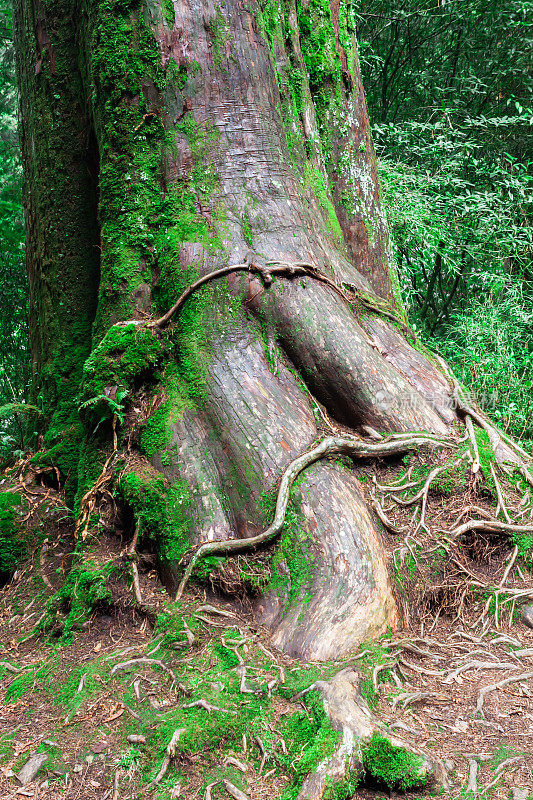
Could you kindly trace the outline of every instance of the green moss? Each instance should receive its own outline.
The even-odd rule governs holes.
[[[77,420],[67,425],[62,424],[49,426],[43,438],[43,450],[39,451],[31,458],[31,462],[37,467],[56,467],[60,472],[62,479],[67,503],[72,504],[77,486],[80,452],[84,435],[84,430],[81,421]]]
[[[5,577],[13,573],[26,553],[27,547],[21,535],[20,520],[19,513],[23,495],[19,493],[0,492],[0,576]]]
[[[160,454],[162,462],[168,461],[168,454],[166,450],[170,444],[172,436],[171,425],[181,419],[185,410],[190,404],[188,397],[184,396],[183,385],[175,365],[169,365],[166,371],[163,383],[167,397],[157,408],[145,422],[142,429],[140,439],[140,449],[148,458],[152,458],[155,454]]]
[[[230,33],[228,25],[224,17],[219,10],[216,14],[209,22],[209,31],[211,35],[214,63],[216,68],[223,71],[227,71],[223,65],[223,57],[225,57],[225,47],[230,37]]]
[[[422,788],[428,782],[424,768],[424,760],[419,756],[414,755],[403,748],[394,746],[384,737],[375,733],[368,743],[362,748],[363,765],[367,774],[380,784],[390,790],[397,790],[404,791]]]
[[[110,328],[87,360],[84,367],[84,389],[83,396],[89,399],[102,395],[112,387],[119,386],[130,392],[134,389],[134,383],[153,371],[155,366],[168,351],[164,341],[156,331],[131,324],[122,327],[114,326]]]
[[[512,532],[511,537],[512,543],[518,547],[518,556],[531,568],[533,557],[533,534],[521,534],[516,532]]]
[[[315,92],[321,89],[326,85],[333,87],[338,85],[342,77],[341,64],[335,47],[335,34],[328,0],[311,0],[306,4],[299,4],[298,9],[298,20],[303,58],[308,72],[311,92]]]
[[[173,28],[175,20],[175,12],[174,7],[173,0],[163,0],[162,4],[162,8],[165,20],[169,28]]]
[[[190,491],[187,484],[181,480],[169,485],[162,476],[145,476],[130,471],[121,476],[118,485],[118,490],[125,501],[131,508],[141,524],[142,535],[156,541],[158,555],[162,560],[179,561],[189,547],[189,533],[191,525],[190,512]]]
[[[305,588],[310,587],[316,572],[316,559],[312,549],[313,537],[307,530],[306,522],[302,512],[299,491],[304,479],[302,475],[292,486],[282,533],[272,560],[272,574],[265,591],[279,592],[284,595],[286,609],[299,602],[306,603],[312,599],[312,594]],[[266,524],[270,524],[273,517],[277,495],[264,493],[261,500],[262,509]]]
[[[387,681],[390,677],[390,672],[394,665],[394,661],[391,656],[389,650],[378,642],[365,642],[359,647],[361,656],[358,660],[358,667],[361,673],[361,679],[360,690],[371,708],[376,708],[379,700],[379,691],[374,687],[373,670],[377,665],[388,664],[389,666],[378,673],[376,684]]]
[[[241,217],[241,230],[244,238],[247,243],[250,247],[253,245],[253,239],[251,222],[249,214],[246,210]]]
[[[90,19],[90,37],[86,68],[88,80],[95,88],[93,99],[100,151],[100,214],[102,245],[101,283],[97,331],[102,335],[113,320],[132,318],[137,293],[144,286],[148,293],[156,273],[164,284],[179,263],[179,247],[182,242],[200,242],[212,248],[217,237],[214,225],[209,228],[205,217],[199,211],[211,195],[217,180],[211,152],[218,135],[215,129],[204,129],[185,110],[187,101],[196,91],[195,77],[200,66],[196,63],[178,65],[172,58],[163,66],[155,37],[139,8],[104,0],[97,4],[97,14]],[[177,137],[190,148],[192,167],[190,175],[166,187],[161,165],[175,154]],[[159,95],[171,105],[179,122],[167,130],[160,115]],[[173,4],[168,0],[162,10],[169,25],[174,23]],[[214,208],[211,214],[215,220],[218,212]]]
[[[239,661],[234,651],[223,645],[218,643],[213,646],[213,650],[218,657],[225,669],[229,669],[235,667],[239,665]]]
[[[306,711],[300,711],[286,717],[281,727],[280,733],[285,741],[289,752],[285,758],[279,757],[294,774],[291,786],[282,793],[281,800],[296,800],[302,785],[307,775],[311,772],[325,759],[333,755],[340,743],[341,738],[338,732],[334,730],[329,719],[324,711],[323,704],[318,692],[314,691],[306,695]],[[300,753],[301,757],[294,761],[294,753]]]
[[[327,226],[333,235],[339,242],[343,242],[343,236],[333,203],[329,194],[323,173],[317,168],[306,164],[304,183],[310,187],[324,212]]]
[[[490,465],[495,464],[496,458],[493,447],[487,432],[483,429],[476,426],[474,429],[479,455],[481,469],[482,469],[486,479],[491,481],[491,474]]]
[[[17,701],[24,695],[34,690],[38,683],[41,688],[48,683],[54,671],[55,661],[53,658],[41,666],[33,666],[13,680],[8,687],[5,694],[5,699],[6,703],[11,703]]]
[[[39,623],[39,629],[45,631],[51,630],[57,622],[61,623],[63,641],[70,641],[73,631],[80,627],[97,604],[108,604],[112,597],[107,583],[114,571],[120,568],[111,562],[100,568],[96,567],[90,560],[83,563],[75,564],[69,572],[61,589],[52,596],[48,602],[45,618]],[[76,558],[80,558],[83,549],[79,548]]]
[[[467,471],[468,469],[464,461],[454,466],[451,465],[440,473],[432,484],[431,489],[445,495],[449,495],[461,492],[467,489],[468,482]]]

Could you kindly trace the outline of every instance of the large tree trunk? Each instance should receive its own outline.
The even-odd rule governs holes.
[[[79,548],[97,549],[100,533],[94,481],[116,481],[126,519],[138,519],[142,536],[156,538],[161,574],[173,589],[184,571],[179,558],[199,543],[255,536],[265,528],[265,515],[284,469],[329,431],[359,436],[419,431],[441,437],[451,437],[457,420],[448,379],[406,332],[383,213],[349,6],[332,2],[288,3],[194,0],[124,2],[117,0],[16,0],[16,12],[32,312],[33,394],[48,418],[41,461],[58,466],[69,499],[80,515]],[[352,472],[339,462],[319,460],[303,471],[291,497],[291,522],[275,551],[272,581],[254,602],[256,617],[271,628],[274,643],[292,655],[318,660],[340,657],[364,639],[397,624],[398,613],[388,577],[377,523]],[[192,295],[166,325],[150,325],[194,279],[227,265],[257,265],[207,284]],[[306,275],[275,274],[271,282],[260,266],[308,264]],[[493,434],[504,458],[513,455]]]
[[[369,426],[381,432],[420,430],[445,435],[453,422],[448,381],[379,312],[382,306],[394,311],[395,283],[353,33],[345,6],[220,4],[86,2],[78,13],[66,2],[18,2],[17,21],[28,225],[28,265],[33,313],[34,396],[40,399],[51,422],[44,438],[78,503],[97,476],[113,435],[100,420],[104,410],[121,413],[141,390],[157,400],[137,445],[169,488],[186,484],[189,500],[188,522],[169,534],[160,555],[167,580],[175,583],[180,570],[176,555],[205,540],[252,536],[261,530],[260,499],[274,489],[283,469],[317,439],[316,399],[335,422],[362,434]],[[299,539],[285,552],[278,579],[256,604],[257,616],[273,628],[275,642],[290,653],[316,660],[339,656],[368,636],[396,623],[397,613],[381,552],[379,533],[354,477],[342,465],[318,463],[307,469],[297,489]],[[116,322],[147,319],[168,308],[193,277],[247,259],[258,262],[308,262],[349,293],[352,303],[314,277],[276,277],[267,285],[254,273],[236,273],[193,296],[165,335],[148,331],[147,356]],[[125,499],[142,519],[142,501],[125,491]],[[80,426],[78,405],[82,400],[85,427]],[[304,560],[290,549],[304,548]]]

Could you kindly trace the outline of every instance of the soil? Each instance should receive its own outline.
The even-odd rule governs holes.
[[[35,627],[68,568],[69,532],[62,528],[62,539],[29,562],[0,592],[0,690],[0,799],[7,800],[29,797],[41,800],[124,800],[128,798],[205,798],[207,779],[213,781],[212,798],[231,797],[221,780],[230,774],[249,800],[279,799],[290,782],[291,768],[280,754],[285,745],[278,732],[290,714],[306,708],[306,696],[296,701],[280,692],[284,676],[307,675],[307,667],[272,648],[267,631],[255,626],[247,611],[192,585],[178,610],[182,618],[195,622],[192,645],[165,635],[152,623],[168,609],[169,598],[150,562],[140,562],[140,584],[144,610],[136,610],[127,583],[111,603],[97,607],[69,642],[36,633]],[[415,537],[422,547],[414,550],[415,568],[405,557],[413,543],[383,531],[392,570],[408,576],[398,591],[405,617],[403,627],[338,664],[308,668],[325,677],[346,666],[363,669],[371,686],[372,674],[377,685],[376,713],[402,736],[444,760],[448,770],[449,787],[405,795],[377,787],[359,786],[352,797],[370,799],[432,796],[507,799],[518,789],[533,791],[533,634],[516,613],[482,615],[485,598],[472,579],[497,585],[514,549],[509,541],[480,536],[450,547],[438,574],[424,556],[435,542],[422,530]],[[274,683],[268,719],[262,721],[264,735],[275,739],[279,759],[270,753],[262,766],[260,746],[249,737],[228,747],[223,737],[216,748],[178,749],[161,783],[147,789],[147,775],[154,779],[162,763],[168,741],[166,713],[197,698],[191,688],[217,668],[212,652],[225,651],[229,636],[236,636],[234,651],[242,653],[248,683],[255,687]],[[429,498],[428,512],[443,530],[465,505],[464,493],[447,495],[434,491]],[[49,759],[32,782],[21,787],[15,775],[36,751],[48,752]],[[213,681],[207,702],[226,708],[232,698]],[[512,586],[531,586],[531,575],[524,564],[508,576]],[[161,661],[177,676],[177,687],[158,664],[138,661],[130,668],[119,665],[142,657]],[[530,673],[529,678],[486,691],[480,711],[480,693],[492,684]],[[229,773],[217,772],[229,756],[243,765]],[[377,476],[378,483],[397,478],[390,469]],[[399,524],[410,511],[396,510],[393,522]],[[146,743],[127,742],[131,735],[145,735]],[[249,695],[236,693],[245,712]],[[227,673],[235,676],[240,667],[228,664]],[[478,498],[476,502],[490,506],[489,498]]]

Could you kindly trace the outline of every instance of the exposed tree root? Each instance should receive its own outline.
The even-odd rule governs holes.
[[[180,737],[186,732],[186,728],[179,728],[173,734],[166,750],[166,755],[157,774],[154,779],[147,784],[142,791],[145,792],[152,788],[162,780],[166,773],[171,762],[175,757]]]
[[[191,575],[199,560],[210,555],[229,555],[252,550],[273,541],[281,532],[284,522],[291,488],[296,478],[306,467],[327,456],[344,454],[356,458],[373,458],[404,454],[425,445],[448,447],[456,447],[455,443],[432,435],[420,434],[401,434],[392,436],[377,443],[368,443],[354,437],[326,437],[316,446],[291,462],[283,473],[278,492],[274,521],[264,532],[256,536],[243,539],[233,539],[222,541],[211,541],[200,545],[190,560],[176,594],[176,600],[180,599]]]
[[[497,690],[511,684],[533,679],[533,672],[527,672],[519,675],[506,678],[498,683],[487,686],[482,689],[478,696],[476,709],[483,717],[483,705],[485,696],[489,693]]]
[[[443,765],[404,739],[399,737],[372,714],[366,701],[359,691],[359,676],[352,668],[341,670],[331,681],[317,681],[315,685],[322,695],[325,709],[335,730],[342,734],[342,742],[334,754],[320,763],[317,769],[307,777],[298,796],[298,800],[322,800],[335,784],[361,777],[365,771],[365,748],[375,736],[383,737],[392,748],[400,748],[413,756],[410,762],[412,786],[420,788],[438,780],[446,787],[446,773]]]
[[[140,605],[142,605],[142,596],[140,588],[139,573],[136,560],[137,556],[136,551],[140,530],[140,520],[138,519],[136,523],[134,534],[132,540],[128,549],[128,553],[131,559],[132,582],[135,600]]]
[[[246,272],[259,275],[266,287],[270,285],[274,276],[282,276],[290,278],[301,276],[306,276],[318,281],[329,287],[351,307],[352,302],[360,301],[368,309],[377,313],[400,325],[403,331],[408,334],[416,340],[416,334],[405,322],[402,318],[395,314],[393,308],[380,298],[369,292],[364,292],[353,285],[344,283],[340,285],[310,262],[297,262],[268,261],[263,264],[257,262],[257,258],[251,253],[249,259],[244,263],[228,265],[205,274],[186,288],[171,308],[163,315],[155,320],[131,320],[115,323],[121,327],[133,324],[149,328],[162,329],[166,328],[191,295],[204,285],[215,280],[237,272]]]

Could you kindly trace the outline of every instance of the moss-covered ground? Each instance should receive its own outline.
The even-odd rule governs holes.
[[[486,698],[488,720],[497,712],[504,732],[489,738],[474,711],[478,688],[495,679],[493,674],[462,673],[460,683],[443,681],[453,666],[465,659],[474,645],[467,638],[461,639],[449,621],[437,620],[437,627],[422,639],[419,629],[391,632],[377,642],[367,642],[343,662],[318,665],[293,660],[273,647],[267,631],[257,626],[245,609],[207,597],[201,584],[193,584],[179,605],[173,604],[148,563],[140,567],[141,591],[152,622],[129,602],[106,604],[103,598],[85,598],[80,581],[74,593],[80,604],[62,613],[73,622],[66,636],[64,628],[33,635],[51,598],[57,603],[65,584],[64,558],[72,544],[65,536],[45,558],[27,561],[19,577],[0,590],[0,794],[10,798],[16,787],[13,776],[35,751],[49,756],[30,791],[38,787],[41,800],[100,798],[117,785],[120,797],[165,800],[172,797],[202,798],[211,783],[213,799],[228,797],[223,781],[229,781],[252,800],[295,800],[305,775],[338,747],[339,735],[331,728],[317,690],[292,699],[319,679],[326,680],[346,665],[355,667],[362,675],[362,692],[375,712],[386,722],[400,725],[396,732],[424,745],[427,751],[451,759],[452,792],[429,791],[432,796],[460,798],[470,769],[464,754],[482,746],[492,759],[480,763],[479,782],[497,781],[484,798],[504,798],[504,788],[524,781],[533,764],[525,743],[523,727],[530,699],[516,691]],[[366,770],[363,783],[340,785],[331,798],[383,798],[419,797],[419,762],[377,736],[362,745],[361,754]],[[533,646],[533,633],[517,626],[507,640],[492,633],[482,645],[493,660],[508,660],[517,647]],[[176,754],[160,783],[150,786],[163,764],[168,744],[177,729],[183,729]],[[409,695],[427,691],[429,698],[410,702]],[[506,758],[516,758],[505,772],[497,769]]]

